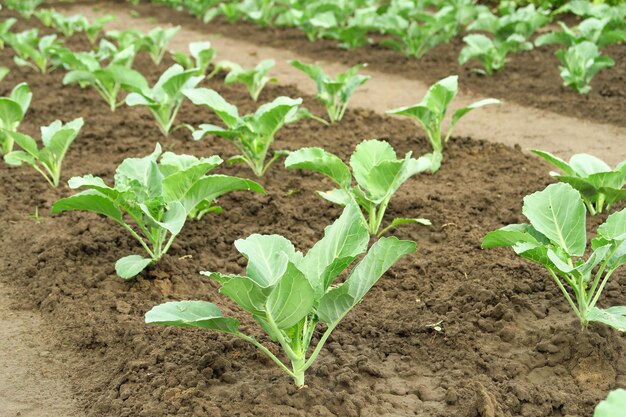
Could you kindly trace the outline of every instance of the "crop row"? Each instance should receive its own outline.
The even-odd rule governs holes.
[[[311,41],[322,38],[335,39],[341,48],[355,48],[370,44],[393,48],[409,57],[420,58],[433,48],[463,34],[464,46],[458,57],[458,63],[479,62],[482,67],[472,69],[487,76],[505,68],[508,55],[551,44],[563,46],[555,54],[560,63],[560,73],[564,84],[584,95],[591,90],[590,81],[600,71],[614,65],[614,60],[600,52],[605,46],[626,41],[626,4],[612,6],[581,0],[572,1],[552,11],[549,4],[538,8],[532,4],[520,8],[515,1],[503,1],[495,11],[472,0],[394,0],[390,1],[368,0],[350,1],[308,0],[233,0],[226,2],[214,0],[152,0],[181,10],[185,9],[207,22],[220,15],[232,22],[243,20],[250,21],[262,26],[282,26],[295,27],[303,31]],[[562,21],[557,21],[560,30],[546,27],[564,13],[571,13],[583,19],[577,26],[570,27]]]
[[[201,272],[221,284],[220,293],[234,301],[282,348],[290,366],[241,328],[238,319],[225,317],[216,305],[201,301],[168,302],[155,307],[146,314],[145,322],[225,331],[258,347],[301,387],[306,370],[311,367],[336,326],[397,260],[415,251],[416,243],[383,236],[396,227],[408,223],[431,224],[426,218],[397,218],[384,225],[386,209],[397,190],[411,178],[426,171],[435,174],[443,162],[444,146],[457,122],[472,109],[499,102],[488,98],[453,112],[447,133],[441,129],[449,106],[457,93],[457,76],[448,77],[432,85],[420,103],[388,112],[413,118],[424,130],[432,145],[432,152],[414,159],[410,152],[400,159],[387,141],[367,140],[357,145],[348,163],[320,148],[303,148],[291,152],[272,149],[276,133],[283,126],[309,117],[327,123],[340,123],[352,93],[369,78],[358,74],[359,65],[332,79],[321,68],[295,61],[291,64],[308,74],[317,84],[318,98],[328,111],[329,122],[302,107],[302,98],[280,97],[243,116],[215,90],[199,87],[204,78],[225,69],[229,72],[224,82],[243,82],[255,100],[267,79],[268,63],[248,71],[232,63],[211,63],[217,52],[207,42],[190,44],[190,54],[172,53],[175,64],[168,68],[153,86],[132,66],[137,52],[146,51],[159,64],[176,29],[157,28],[146,35],[133,30],[108,32],[90,52],[74,52],[67,48],[54,35],[40,36],[36,29],[20,33],[5,32],[2,38],[14,51],[15,63],[43,72],[56,68],[67,71],[63,83],[96,88],[113,112],[123,103],[148,109],[165,137],[174,129],[177,112],[184,100],[211,109],[224,125],[179,126],[189,128],[197,141],[208,135],[224,137],[242,153],[227,160],[246,163],[259,178],[283,155],[286,169],[312,170],[329,178],[337,187],[319,196],[344,207],[343,214],[324,230],[324,235],[305,255],[282,235],[253,235],[235,242],[236,249],[248,260],[245,276]],[[603,323],[621,331],[626,330],[626,306],[598,307],[602,291],[616,270],[626,262],[626,209],[612,213],[598,229],[588,251],[586,216],[612,210],[613,204],[626,199],[626,160],[613,169],[596,157],[580,153],[567,162],[546,152],[534,151],[562,172],[553,174],[560,181],[526,197],[522,211],[529,223],[508,225],[484,236],[483,248],[511,247],[517,255],[544,266],[584,328],[591,322]],[[153,153],[142,158],[127,158],[116,168],[113,187],[94,175],[70,178],[69,188],[83,190],[53,203],[52,214],[76,210],[96,212],[119,224],[139,242],[147,256],[129,255],[116,262],[116,273],[123,279],[132,279],[166,253],[187,222],[221,210],[215,203],[220,196],[235,191],[265,192],[261,184],[249,179],[210,173],[224,161],[219,156],[201,157],[163,152],[158,142]],[[25,82],[20,84],[6,97],[0,98],[0,146],[8,165],[31,165],[55,188],[60,184],[62,160],[84,124],[82,117],[65,124],[58,120],[41,128],[41,148],[35,139],[19,131],[21,121],[26,117],[33,95]],[[599,415],[614,402],[617,397],[613,396],[599,408]],[[81,32],[92,26],[77,15],[70,19],[83,22]],[[313,348],[312,342],[319,327],[324,331]],[[355,263],[344,281],[338,279]],[[89,40],[95,45],[101,29]]]

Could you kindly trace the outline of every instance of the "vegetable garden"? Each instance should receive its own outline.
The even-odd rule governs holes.
[[[15,322],[24,310],[40,316],[44,326],[26,323],[22,331],[39,340],[16,349],[17,356],[32,353],[40,359],[12,364],[7,349],[5,382],[0,385],[0,415],[159,416],[301,416],[618,417],[626,415],[626,365],[623,333],[626,329],[626,122],[626,4],[586,2],[481,3],[471,0],[232,1],[190,0],[68,2],[5,0],[0,15],[0,153],[2,248],[0,294]],[[516,132],[517,145],[507,146],[489,132],[494,120],[542,114],[535,109],[548,109],[566,123],[595,130],[598,155],[590,155],[585,141],[546,137],[543,149],[523,142],[529,131]],[[35,386],[20,394],[17,369],[34,372],[69,388],[71,400],[46,398],[45,389]],[[424,82],[426,87],[404,103],[393,99],[395,82]],[[251,48],[244,64],[242,51],[227,51],[219,37],[246,42]],[[263,57],[254,49],[263,43],[285,52]],[[479,131],[468,138],[464,125],[482,117]],[[5,325],[0,336],[20,345],[18,334]],[[387,94],[394,105],[381,111],[373,104]],[[388,92],[374,84],[376,77],[389,77]],[[285,70],[299,79],[296,84],[284,81]],[[528,109],[517,115],[506,106]]]

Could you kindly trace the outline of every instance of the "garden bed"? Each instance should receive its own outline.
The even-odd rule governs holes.
[[[522,220],[520,209],[523,196],[543,188],[549,181],[547,165],[515,148],[464,138],[454,138],[447,148],[443,168],[435,175],[423,174],[409,179],[393,200],[387,216],[431,218],[433,227],[407,226],[397,229],[396,237],[418,241],[418,251],[397,263],[337,328],[307,376],[307,387],[297,390],[289,378],[253,347],[228,335],[207,331],[147,326],[142,316],[154,305],[170,300],[201,299],[219,304],[227,315],[237,316],[256,338],[267,341],[260,330],[226,298],[217,294],[218,285],[197,273],[201,270],[240,272],[245,264],[233,246],[233,241],[253,233],[277,233],[291,239],[301,251],[309,248],[341,211],[314,193],[332,186],[319,175],[284,169],[279,161],[260,181],[268,194],[236,193],[220,199],[224,213],[188,223],[167,256],[133,282],[124,282],[115,275],[114,260],[141,249],[121,227],[90,213],[76,212],[50,217],[49,209],[54,200],[74,193],[65,186],[53,191],[32,169],[0,166],[0,220],[3,246],[0,279],[15,290],[15,304],[40,310],[54,333],[50,340],[52,355],[66,355],[53,349],[62,343],[71,349],[76,375],[71,382],[87,416],[335,416],[497,417],[590,416],[595,405],[615,385],[625,385],[626,367],[623,337],[614,330],[594,324],[584,334],[564,299],[543,269],[521,260],[505,250],[482,251],[479,243],[487,231]],[[62,86],[62,71],[46,75],[14,67],[0,86],[3,95],[16,83],[27,80],[35,96],[22,130],[29,134],[56,119],[85,118],[85,126],[66,158],[63,178],[91,173],[112,182],[115,168],[126,157],[147,155],[159,141],[166,150],[203,156],[215,154],[226,157],[236,153],[224,140],[208,138],[195,143],[183,129],[164,139],[146,109],[122,107],[113,114],[94,91]],[[426,153],[429,145],[419,129],[410,122],[354,108],[339,124],[326,127],[315,121],[302,121],[279,132],[275,148],[295,150],[303,146],[320,146],[346,159],[363,139],[386,138],[398,152]],[[217,90],[245,112],[257,108],[240,87],[225,87],[219,78],[202,83]],[[185,103],[178,120],[194,125],[219,122],[211,113]],[[626,282],[625,271],[617,271],[601,302],[611,305],[624,301],[620,289]],[[289,86],[268,86],[258,101],[262,103],[281,95],[297,97],[303,94]],[[170,63],[157,67],[142,53],[135,64],[153,82]],[[243,166],[224,166],[218,171],[248,178],[253,174]],[[303,96],[305,105],[318,115],[324,111],[310,96]],[[74,49],[88,48],[81,34],[67,42]],[[0,53],[2,64],[10,63],[9,48]],[[28,217],[38,207],[42,224]],[[606,216],[589,221],[592,231]],[[507,86],[495,78],[491,84]]]
[[[495,97],[569,116],[626,127],[623,111],[626,101],[626,44],[611,45],[602,51],[615,60],[615,66],[597,74],[592,81],[592,92],[586,95],[581,95],[569,88],[563,86],[559,73],[559,61],[554,55],[557,48],[551,46],[536,48],[531,51],[511,54],[505,69],[491,76],[483,76],[471,70],[472,65],[459,66],[457,59],[464,44],[459,37],[430,51],[420,59],[408,59],[396,51],[375,45],[349,50],[339,48],[336,41],[328,40],[308,41],[305,34],[294,28],[260,27],[247,22],[230,23],[221,17],[207,25],[184,12],[177,12],[163,5],[143,3],[134,7],[140,16],[154,18],[161,24],[183,25],[187,28],[223,34],[232,38],[245,40],[253,43],[291,50],[316,60],[337,61],[349,66],[367,62],[372,69],[426,82],[430,84],[450,74],[460,74],[463,79],[463,87],[485,96]],[[575,21],[573,17],[567,20]]]

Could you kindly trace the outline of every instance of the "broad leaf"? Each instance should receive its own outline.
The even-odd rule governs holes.
[[[266,304],[268,313],[278,328],[282,330],[288,329],[297,323],[310,313],[314,302],[314,291],[309,282],[304,275],[293,263],[289,262],[285,272],[276,286],[272,291],[269,296]]]
[[[155,261],[150,258],[145,258],[141,256],[137,255],[132,255],[121,258],[117,261],[115,267],[117,275],[123,279],[128,280],[133,278],[145,269],[149,265]]]
[[[229,333],[236,334],[239,332],[239,320],[224,317],[221,311],[212,303],[201,301],[181,301],[179,302],[169,302],[154,307],[146,313],[145,318],[146,323],[177,326],[182,327],[193,327],[217,330]]]
[[[320,301],[317,311],[318,316],[321,321],[330,325],[336,324],[340,320],[355,306],[386,271],[400,258],[415,251],[417,245],[413,242],[399,240],[394,237],[389,238],[382,238],[372,246],[368,253],[354,269],[348,278],[341,286],[326,293]]]
[[[586,212],[584,204],[578,192],[567,184],[552,184],[542,191],[535,193],[524,198],[523,214],[529,219],[534,228],[559,246],[571,256],[583,256],[586,244]]]

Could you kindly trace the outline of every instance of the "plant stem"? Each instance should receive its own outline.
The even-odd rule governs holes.
[[[559,279],[555,274],[552,269],[548,269],[548,270],[556,283],[563,293],[572,309],[574,310],[578,317],[582,320],[582,318],[580,312],[578,308],[575,304],[567,291]]]
[[[268,349],[263,345],[257,341],[252,337],[246,335],[242,333],[236,333],[235,335],[244,340],[254,345],[264,353],[278,365],[281,369],[295,380],[296,376],[292,371],[288,368]]]
[[[317,345],[312,353],[304,365],[303,372],[307,370],[314,362],[319,354],[325,343],[334,329],[341,320],[345,314],[344,314],[334,323],[328,326],[327,330],[325,331]]]

